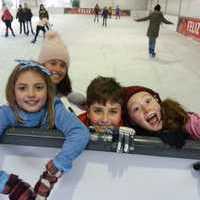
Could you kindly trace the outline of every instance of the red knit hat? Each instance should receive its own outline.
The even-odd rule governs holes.
[[[149,88],[141,86],[131,86],[127,87],[123,87],[123,91],[124,105],[124,120],[128,122],[129,120],[127,106],[129,99],[135,94],[139,92],[147,92],[157,99],[158,99],[158,103],[161,103],[161,99],[158,93]]]

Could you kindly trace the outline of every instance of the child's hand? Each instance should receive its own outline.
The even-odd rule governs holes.
[[[9,177],[9,178],[2,193],[4,194],[8,194],[9,195],[9,199],[13,200],[14,199],[32,200],[34,200],[36,196],[35,192],[34,192],[32,187],[29,184],[18,178],[18,176],[11,174]]]
[[[52,190],[54,185],[62,175],[62,171],[61,173],[55,166],[52,160],[48,162],[46,166],[46,170],[43,172],[35,186],[34,189],[35,192],[37,197],[35,198],[41,199],[39,198],[46,200],[49,195],[51,191]]]

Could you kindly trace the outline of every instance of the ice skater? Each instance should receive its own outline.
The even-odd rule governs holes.
[[[108,11],[107,7],[104,7],[103,11],[102,12],[103,22],[102,26],[108,27],[107,26],[108,12]]]
[[[94,14],[94,24],[96,21],[99,22],[99,16],[100,8],[98,4],[96,4],[94,8],[94,12],[93,10]]]
[[[161,22],[165,23],[166,24],[173,24],[173,23],[169,21],[164,17],[162,12],[159,10],[161,10],[161,6],[158,4],[154,7],[154,11],[153,12],[149,14],[149,16],[142,18],[134,20],[138,22],[141,21],[143,21],[150,20],[148,29],[147,34],[147,35],[149,39],[149,53],[150,57],[154,57],[156,56],[155,49],[156,44],[156,40],[159,35],[159,31]]]
[[[22,34],[22,29],[25,35],[26,34],[25,19],[25,14],[24,9],[23,9],[21,4],[20,4],[17,11],[16,15],[16,19],[18,19],[20,26],[20,34]]]
[[[39,20],[36,27],[36,33],[34,38],[31,42],[31,43],[35,43],[37,39],[39,32],[42,31],[43,33],[43,37],[45,37],[46,29],[44,28],[48,27],[47,31],[48,29],[49,31],[49,22],[47,18],[43,18]]]
[[[34,32],[32,26],[32,19],[33,15],[31,9],[29,8],[27,3],[24,3],[24,8],[25,18],[26,30],[27,30],[26,34],[29,35],[29,26],[30,28],[31,32],[34,36]]]
[[[4,22],[6,26],[6,30],[5,37],[8,37],[9,33],[8,31],[9,29],[14,37],[15,37],[15,34],[12,28],[12,25],[13,17],[11,13],[7,7],[6,6],[3,12],[3,14],[1,18],[3,22]]]
[[[117,5],[115,11],[115,19],[120,19],[120,10],[119,5]]]

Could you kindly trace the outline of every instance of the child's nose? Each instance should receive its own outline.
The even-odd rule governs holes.
[[[35,96],[35,90],[33,89],[29,89],[28,92],[28,96],[31,97]]]
[[[148,113],[150,109],[148,106],[142,106],[142,109],[144,113]]]
[[[107,114],[103,114],[102,118],[101,122],[102,120],[103,125],[108,125],[109,123],[109,116]]]

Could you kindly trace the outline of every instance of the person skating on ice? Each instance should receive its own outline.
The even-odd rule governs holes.
[[[26,34],[29,35],[29,27],[30,29],[32,34],[34,35],[34,33],[32,25],[32,19],[33,15],[31,9],[29,8],[27,3],[24,3],[24,8],[25,18],[26,30],[27,30]]]
[[[116,19],[120,19],[120,10],[119,5],[117,5],[115,11],[115,17]]]
[[[164,17],[162,12],[159,10],[161,10],[161,6],[158,4],[154,7],[154,11],[153,12],[149,14],[149,16],[142,18],[134,20],[137,21],[137,22],[149,20],[149,26],[147,31],[147,35],[149,39],[149,54],[151,57],[155,57],[156,56],[155,49],[156,44],[156,40],[159,35],[160,25],[162,22],[166,24],[173,24],[173,23],[169,21]]]
[[[21,4],[20,4],[16,14],[16,19],[18,19],[20,26],[20,35],[22,33],[22,29],[25,35],[26,34],[25,19],[25,14],[24,9],[23,9]]]
[[[3,14],[1,18],[3,22],[4,22],[6,26],[6,30],[5,37],[8,37],[9,35],[9,29],[14,37],[15,37],[15,34],[13,30],[12,25],[13,17],[11,13],[7,7],[4,7],[4,9]]]
[[[49,27],[49,22],[47,18],[43,18],[39,20],[36,27],[36,33],[34,38],[31,42],[31,43],[35,43],[39,34],[40,31],[44,32],[43,33],[43,37],[45,37],[46,29],[44,28]]]
[[[99,22],[99,16],[100,8],[98,4],[96,4],[94,8],[94,12],[93,10],[94,14],[94,24],[96,21]]]
[[[103,22],[102,26],[108,27],[107,26],[108,12],[108,11],[107,7],[104,7],[103,11],[102,12]]]

